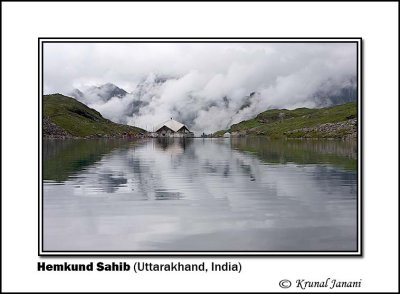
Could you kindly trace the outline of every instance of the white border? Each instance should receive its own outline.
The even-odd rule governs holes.
[[[95,251],[76,252],[72,251],[43,251],[42,237],[42,200],[43,196],[42,183],[42,124],[40,120],[39,125],[39,184],[39,199],[38,203],[39,223],[39,232],[38,236],[39,240],[39,255],[42,256],[155,256],[202,256],[206,257],[213,256],[292,256],[362,256],[362,196],[362,148],[362,75],[362,38],[257,38],[152,38],[67,38],[51,38],[39,38],[38,43],[39,69],[38,67],[39,79],[39,118],[41,121],[42,115],[42,97],[43,93],[42,84],[42,66],[43,62],[41,58],[42,54],[42,43],[48,41],[60,42],[64,41],[69,42],[73,41],[78,42],[127,42],[131,41],[136,42],[149,42],[153,41],[164,42],[206,42],[210,41],[215,42],[249,42],[253,41],[258,42],[331,42],[354,42],[358,44],[358,50],[357,54],[358,62],[357,75],[358,79],[357,83],[358,97],[357,103],[358,117],[358,168],[357,172],[358,180],[357,190],[358,216],[358,242],[358,251],[339,252],[330,251],[306,252],[264,251],[228,251],[224,252],[202,251],[179,252],[175,251],[127,251],[111,252],[105,251],[101,252]]]

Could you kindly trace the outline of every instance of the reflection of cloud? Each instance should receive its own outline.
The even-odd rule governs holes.
[[[270,181],[269,187],[275,187],[280,181],[280,176],[275,178],[273,174],[279,174],[280,169],[262,169],[262,164],[253,153],[248,154],[230,149],[229,140],[199,140],[176,138],[163,138],[149,141],[138,148],[118,150],[114,151],[107,155],[99,162],[73,177],[69,182],[76,183],[76,187],[82,191],[81,195],[96,194],[100,190],[107,193],[123,193],[127,192],[141,195],[153,200],[162,191],[170,191],[172,196],[176,192],[181,194],[181,187],[186,187],[188,182],[192,185],[200,185],[204,191],[212,191],[219,188],[214,186],[216,176],[225,185],[239,186],[241,191],[262,188],[253,182],[260,178],[264,185],[266,180]],[[318,182],[331,179],[341,175],[343,180],[352,180],[353,176],[339,172],[336,176],[332,174],[332,169],[315,166],[312,169],[318,169],[314,176]],[[309,174],[297,180],[302,181],[310,180]],[[289,164],[282,171],[287,172],[292,169]],[[284,179],[281,191],[287,189]],[[275,152],[276,146],[270,150],[267,152]],[[286,152],[279,155],[284,157]],[[169,197],[178,199],[182,197]],[[191,145],[195,142],[195,148]],[[313,162],[313,158],[308,158]]]
[[[121,176],[116,176],[112,174],[114,173],[101,173],[98,178],[99,184],[103,189],[105,192],[109,193],[113,193],[120,187],[127,184],[127,180],[125,177]]]
[[[157,190],[155,192],[155,199],[158,200],[178,200],[183,198],[183,194],[179,192],[173,191]]]
[[[44,243],[53,248],[137,250],[184,249],[214,249],[239,248],[243,250],[266,249],[295,249],[311,247],[317,249],[353,248],[355,237],[355,192],[356,175],[327,165],[302,165],[293,163],[268,165],[253,154],[233,150],[222,140],[196,140],[182,153],[171,153],[155,146],[155,140],[145,142],[139,147],[113,151],[97,163],[87,168],[61,186],[45,185],[45,231],[48,237]],[[236,235],[237,241],[232,243],[221,241],[225,239],[230,240]],[[68,228],[68,234],[59,228]],[[172,142],[169,146],[173,147],[177,142]]]

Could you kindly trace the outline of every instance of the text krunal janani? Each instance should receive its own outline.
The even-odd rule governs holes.
[[[301,289],[304,290],[308,288],[327,288],[331,289],[338,288],[360,288],[361,286],[362,281],[361,279],[356,281],[342,281],[335,279],[328,278],[324,281],[311,281],[303,279],[300,279],[296,280],[296,287]]]

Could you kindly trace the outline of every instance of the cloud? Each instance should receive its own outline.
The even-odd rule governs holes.
[[[57,93],[70,94],[75,87],[85,93],[84,103],[94,108],[113,121],[137,125],[148,129],[171,117],[186,123],[196,132],[210,132],[227,128],[231,124],[250,118],[267,109],[274,108],[316,107],[328,105],[333,101],[330,96],[338,97],[343,89],[355,88],[356,64],[356,45],[352,43],[118,43],[87,44],[67,43],[46,43],[44,49],[44,93]],[[89,89],[111,82],[129,93],[122,97],[99,98],[99,93],[90,93]]]

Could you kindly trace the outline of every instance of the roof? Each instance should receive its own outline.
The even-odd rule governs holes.
[[[171,119],[170,119],[157,127],[156,130],[157,131],[163,127],[164,126],[168,127],[170,129],[175,132],[176,132],[181,129],[181,128],[185,126],[185,125],[175,120]]]

